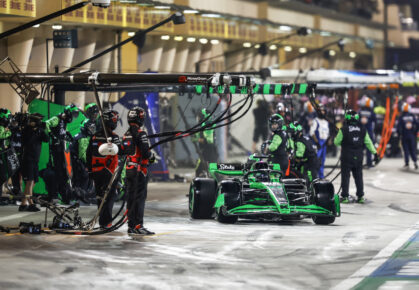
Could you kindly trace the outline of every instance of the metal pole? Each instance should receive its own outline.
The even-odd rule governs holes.
[[[384,40],[384,66],[386,70],[388,67],[387,55],[388,43],[388,6],[387,1],[384,1]]]

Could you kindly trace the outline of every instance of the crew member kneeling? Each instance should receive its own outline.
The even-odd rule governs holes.
[[[359,120],[359,116],[354,110],[349,110],[345,115],[346,122],[342,129],[340,129],[334,140],[334,144],[337,146],[342,146],[341,159],[341,175],[342,197],[342,203],[349,203],[349,186],[350,172],[352,172],[355,182],[357,190],[356,193],[358,203],[364,203],[363,172],[363,149],[365,145],[370,152],[375,155],[375,162],[378,162],[378,157],[377,152],[365,127],[360,124]]]
[[[295,161],[296,165],[299,170],[305,177],[309,184],[314,180],[318,178],[317,174],[319,165],[317,154],[317,147],[309,137],[303,134],[303,127],[299,122],[295,121],[296,122],[290,124],[290,128],[293,130],[292,133],[294,139],[295,149]]]
[[[146,132],[142,129],[146,115],[146,113],[144,109],[140,107],[133,107],[128,113],[127,119],[130,127],[123,137],[123,141],[122,148],[124,153],[128,155],[126,167],[126,189],[128,196],[127,209],[128,207],[128,234],[133,235],[153,235],[154,233],[148,230],[143,226],[144,222],[144,217],[145,203],[147,196],[148,170],[147,168],[149,164],[154,162],[155,160],[154,154],[151,154]]]

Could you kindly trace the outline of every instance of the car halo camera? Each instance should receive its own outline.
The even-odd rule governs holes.
[[[94,6],[98,6],[104,8],[106,8],[110,6],[111,2],[111,0],[91,0],[92,5]]]

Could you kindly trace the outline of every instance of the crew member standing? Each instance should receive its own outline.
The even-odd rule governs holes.
[[[253,136],[253,141],[252,152],[256,153],[257,143],[261,137],[263,142],[267,139],[268,135],[268,125],[269,109],[269,105],[263,100],[258,100],[257,103],[257,108],[253,110],[253,113],[255,121],[255,126]]]
[[[126,166],[126,189],[128,196],[127,208],[128,210],[128,235],[152,235],[155,234],[144,227],[144,217],[145,203],[147,196],[148,174],[148,164],[155,162],[154,154],[151,154],[146,132],[143,129],[146,113],[144,109],[140,107],[135,107],[128,111],[127,119],[130,127],[123,137],[122,148],[123,152],[128,155]]]
[[[99,153],[99,147],[103,144],[109,143],[103,130],[98,130],[90,140],[86,155],[88,168],[95,185],[96,195],[98,199],[98,207],[99,207],[105,192],[113,175],[118,167],[118,154],[104,156]],[[102,229],[111,227],[113,206],[116,196],[116,182],[114,182],[108,195],[99,218],[99,224]],[[120,140],[117,134],[113,132],[116,129],[119,118],[118,112],[113,110],[107,110],[103,112],[103,117],[108,137],[112,143],[120,147]]]
[[[342,197],[342,203],[349,203],[349,181],[351,171],[355,181],[356,187],[357,203],[364,203],[363,168],[363,149],[365,145],[370,152],[375,155],[375,162],[378,163],[378,157],[377,152],[367,132],[365,127],[360,124],[359,120],[359,116],[354,110],[348,110],[345,116],[346,122],[340,130],[334,140],[335,146],[342,146],[341,157],[341,175]]]
[[[65,107],[64,112],[58,115],[53,117],[46,121],[47,131],[51,136],[50,148],[53,161],[54,169],[56,176],[56,184],[54,188],[55,192],[49,192],[51,198],[55,198],[59,195],[63,196],[66,190],[68,179],[67,171],[65,161],[65,141],[72,141],[72,136],[67,130],[67,124],[71,123],[78,116],[79,110],[75,105],[72,104]]]
[[[377,120],[376,115],[374,112],[374,105],[373,100],[365,96],[362,102],[362,107],[359,112],[360,120],[361,124],[365,126],[370,137],[374,144],[375,137],[374,134],[375,127]],[[372,155],[368,149],[366,154],[367,160],[367,165],[370,169],[373,165]]]
[[[194,135],[193,135],[192,139],[194,142],[198,142],[199,150],[201,152],[198,152],[200,159],[199,157],[198,163],[196,169],[196,177],[203,176],[207,175],[208,163],[219,161],[218,160],[218,155],[216,146],[215,141],[215,133],[213,127],[217,126],[214,123],[214,125]],[[204,107],[201,111],[200,121],[202,122],[201,128],[205,126],[212,121],[210,115],[208,111]]]
[[[327,142],[330,135],[329,123],[326,119],[326,111],[324,106],[320,104],[320,112],[316,118],[314,119],[310,129],[310,134],[318,149],[317,155],[320,160],[319,174],[319,178],[324,178],[324,168],[327,150]]]
[[[269,161],[271,163],[279,164],[281,170],[284,175],[287,170],[289,161],[288,151],[289,147],[287,131],[284,125],[284,120],[282,116],[278,114],[274,114],[270,117],[269,122],[270,128],[273,133],[271,137],[269,146],[266,149],[270,156]]]
[[[45,131],[46,125],[42,122],[43,116],[40,114],[36,113],[28,116],[28,125],[23,129],[22,136],[23,153],[22,162],[22,175],[25,185],[24,193],[25,197],[19,207],[19,211],[25,211],[36,212],[40,210],[33,202],[31,198],[33,191],[33,187],[38,180],[39,172],[38,174],[39,161],[41,153],[42,143],[44,142],[48,142],[48,137]]]
[[[413,160],[415,169],[418,169],[416,150],[416,146],[417,142],[416,140],[418,131],[418,124],[415,116],[411,112],[411,106],[405,102],[402,106],[402,113],[398,121],[397,131],[401,138],[403,150],[404,152],[405,168],[409,168],[409,156]]]

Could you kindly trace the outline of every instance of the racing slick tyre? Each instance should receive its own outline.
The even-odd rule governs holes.
[[[224,194],[224,200],[225,204],[221,207],[216,209],[216,220],[222,223],[228,223],[233,224],[238,220],[238,216],[230,216],[226,214],[227,210],[240,206],[241,202],[241,187],[240,183],[234,180],[223,180],[220,184],[220,191],[219,189],[220,194]]]
[[[195,178],[192,182],[190,187],[189,198],[189,210],[190,216],[194,219],[209,219],[213,218],[215,201],[217,189],[217,184],[214,179],[206,178]]]
[[[312,187],[314,195],[314,203],[318,206],[322,207],[330,211],[334,214],[336,214],[336,210],[334,198],[334,188],[332,183],[324,180],[321,180],[313,182]],[[312,219],[315,224],[324,225],[332,224],[335,220],[335,216],[312,216]]]

